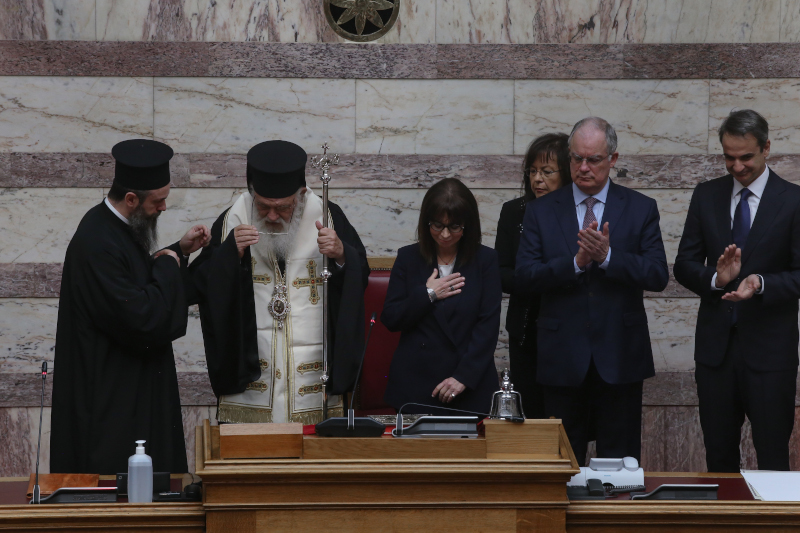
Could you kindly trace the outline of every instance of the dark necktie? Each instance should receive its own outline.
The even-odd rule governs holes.
[[[586,205],[586,210],[584,218],[582,225],[582,229],[586,229],[590,226],[592,222],[597,222],[596,216],[593,210],[594,205],[600,201],[593,197],[589,197],[584,200],[584,204]]]
[[[732,231],[733,242],[740,250],[744,249],[751,225],[751,216],[748,198],[752,193],[749,189],[745,188],[741,191],[741,198],[735,210]],[[732,312],[732,324],[736,324],[738,320],[738,305],[734,304]]]
[[[748,198],[752,193],[749,189],[745,188],[741,192],[741,198],[735,210],[732,229],[732,236],[734,244],[740,249],[744,249],[751,225],[751,216]]]

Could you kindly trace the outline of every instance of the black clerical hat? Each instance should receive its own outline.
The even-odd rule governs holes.
[[[259,195],[266,198],[275,199],[285,198],[293,195],[299,189],[306,186],[305,175],[305,168],[307,160],[307,153],[299,146],[290,142],[278,140],[273,140],[260,143],[250,149],[247,155],[247,182],[254,190]]]
[[[169,162],[175,152],[167,145],[157,141],[145,139],[134,139],[120,142],[113,147],[111,152],[116,161],[114,182],[125,188],[133,190],[155,190],[164,187],[170,183]]]

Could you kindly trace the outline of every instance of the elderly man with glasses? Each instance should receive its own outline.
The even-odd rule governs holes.
[[[526,211],[516,264],[516,282],[530,292],[542,294],[537,337],[538,352],[537,379],[543,386],[546,415],[562,419],[575,454],[581,464],[585,460],[588,442],[596,437],[597,457],[641,457],[641,405],[643,380],[655,374],[642,291],[661,291],[667,286],[669,276],[656,202],[644,195],[611,182],[609,175],[618,158],[616,131],[602,118],[588,117],[575,124],[569,139],[572,186],[559,189],[530,204]]]

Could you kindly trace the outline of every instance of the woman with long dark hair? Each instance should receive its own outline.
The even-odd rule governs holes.
[[[568,135],[551,133],[540,136],[530,144],[523,161],[522,197],[507,202],[503,205],[498,225],[495,247],[499,259],[503,292],[510,294],[506,325],[509,336],[509,362],[511,378],[516,390],[521,393],[524,411],[527,418],[545,418],[541,387],[536,382],[537,351],[536,346],[536,320],[538,316],[540,296],[518,290],[515,283],[515,263],[525,210],[528,203],[563,186],[571,184],[569,160]]]
[[[400,248],[392,270],[381,320],[390,331],[402,331],[400,341],[392,361],[385,401],[397,409],[409,401],[434,406],[448,406],[488,413],[493,393],[499,388],[493,356],[499,334],[501,291],[499,266],[495,251],[481,244],[481,230],[477,201],[467,187],[457,179],[447,178],[432,186],[423,198],[417,230],[417,243]],[[414,406],[403,412],[434,412],[436,409]]]

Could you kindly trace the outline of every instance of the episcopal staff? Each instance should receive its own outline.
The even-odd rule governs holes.
[[[186,333],[187,307],[182,276],[187,256],[209,242],[209,230],[204,226],[195,226],[176,244],[151,256],[156,240],[157,217],[165,210],[170,187],[169,161],[174,153],[167,145],[150,140],[130,140],[118,144],[111,150],[116,162],[114,181],[106,199],[85,214],[66,251],[60,295],[56,343],[51,436],[51,472],[114,474],[127,471],[127,458],[134,453],[135,440],[144,439],[155,471],[183,473],[188,471],[176,372],[171,342]]]
[[[745,415],[750,420],[759,469],[789,470],[789,442],[794,423],[796,382],[798,362],[798,299],[800,295],[800,187],[782,179],[765,164],[770,150],[767,121],[753,110],[741,110],[730,113],[718,131],[729,175],[697,185],[692,197],[674,268],[675,279],[701,297],[695,340],[696,380],[708,471],[713,472],[738,472],[740,468],[740,437]]]
[[[618,158],[616,131],[602,118],[590,117],[577,122],[569,138],[572,186],[559,189],[529,204],[526,211],[516,266],[516,285],[542,295],[538,321],[538,380],[544,387],[545,414],[562,419],[578,462],[584,463],[589,436],[595,431],[598,457],[641,457],[641,409],[643,380],[655,374],[646,315],[643,302],[643,290],[662,291],[668,283],[668,270],[655,201],[639,193],[612,183],[608,174]]]
[[[340,395],[353,387],[364,339],[364,293],[369,273],[365,248],[340,207],[329,201],[329,213],[322,213],[322,199],[306,186],[305,171],[307,156],[302,148],[287,141],[267,141],[252,148],[247,155],[247,190],[213,223],[211,243],[191,266],[194,293],[189,302],[199,301],[210,383],[219,400],[218,417],[219,422],[299,422],[310,424],[321,421],[322,393],[322,262],[327,261],[332,275],[329,281],[330,344],[330,393]],[[341,398],[329,399],[333,417],[341,414]],[[329,228],[322,228],[322,216],[328,217]]]

